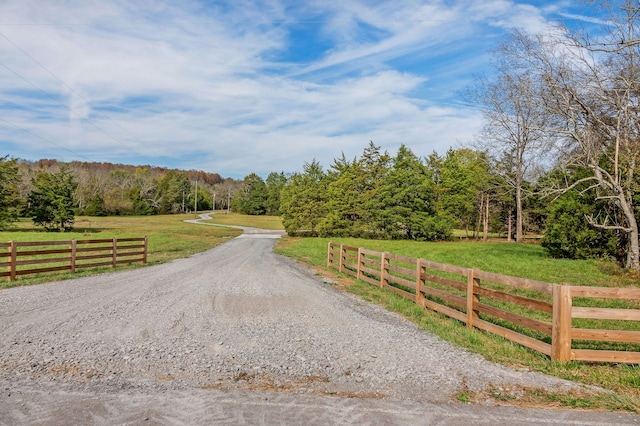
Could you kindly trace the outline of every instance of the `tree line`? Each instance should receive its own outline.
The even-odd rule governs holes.
[[[417,156],[407,147],[402,144],[394,156],[382,151],[371,142],[360,157],[349,160],[342,155],[326,170],[315,160],[304,164],[303,172],[290,176],[281,192],[281,212],[285,228],[289,234],[305,236],[407,239],[422,241],[452,239],[454,229],[461,230],[464,237],[486,240],[491,236],[501,236],[510,241],[523,240],[527,234],[541,238],[542,245],[553,257],[574,258],[604,257],[626,261],[626,234],[616,230],[592,226],[585,218],[607,208],[606,202],[585,192],[586,184],[573,186],[559,196],[550,196],[547,190],[575,181],[588,174],[588,170],[574,168],[570,176],[561,167],[554,167],[533,181],[523,179],[520,185],[522,200],[518,204],[512,168],[506,167],[504,156],[495,158],[483,151],[470,148],[449,149],[442,157],[435,152],[423,158]],[[515,220],[519,209],[520,221]]]
[[[76,162],[66,163],[53,160],[41,160],[32,162],[6,157],[0,157],[0,229],[4,229],[22,217],[31,217],[35,224],[53,231],[65,231],[72,228],[75,215],[105,216],[110,215],[145,215],[182,213],[197,210],[229,209],[232,197],[243,183],[232,179],[224,179],[218,174],[192,170],[186,171],[147,166],[134,166],[117,164]]]

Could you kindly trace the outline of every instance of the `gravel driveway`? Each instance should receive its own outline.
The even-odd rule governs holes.
[[[441,413],[463,387],[475,390],[497,385],[507,392],[520,386],[560,390],[574,385],[536,373],[516,371],[487,361],[419,330],[400,317],[334,288],[313,273],[272,252],[277,234],[253,232],[232,240],[207,252],[161,265],[41,285],[0,290],[0,424],[113,424],[276,423],[347,424],[407,422],[409,414],[416,412],[415,419],[434,420],[425,413]],[[603,414],[596,423],[637,423],[638,417]],[[502,414],[514,425],[509,409],[496,408],[480,417],[493,423]],[[560,412],[548,417],[565,425],[572,414]],[[449,413],[474,412],[457,403]],[[445,424],[466,423],[457,414]],[[321,407],[336,406],[330,413]]]

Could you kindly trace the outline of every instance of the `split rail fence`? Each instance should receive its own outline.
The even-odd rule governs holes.
[[[20,242],[0,242],[0,249],[5,248],[5,253],[0,251],[0,277],[7,277],[7,281],[12,281],[23,275],[44,273],[58,271],[67,271],[75,274],[77,269],[107,266],[115,267],[120,264],[139,262],[146,263],[148,242],[146,237],[138,238],[121,238],[84,240]],[[32,267],[36,264],[40,267]],[[4,267],[7,271],[1,271]]]
[[[640,288],[610,288],[555,284],[509,276],[403,256],[337,244],[330,242],[328,249],[328,266],[373,285],[387,289],[422,306],[463,322],[470,328],[474,327],[497,335],[547,355],[554,361],[567,362],[573,360],[580,361],[640,364],[640,348],[640,308]],[[600,307],[602,303],[594,303],[594,299],[608,299],[612,307]],[[630,327],[620,327],[621,322],[627,324],[634,322]]]

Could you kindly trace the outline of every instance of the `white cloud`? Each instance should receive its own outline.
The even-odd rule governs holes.
[[[477,113],[439,102],[452,97],[486,62],[485,51],[504,27],[516,23],[535,29],[547,25],[542,9],[512,1],[485,0],[472,3],[410,0],[322,2],[248,1],[202,3],[198,1],[154,1],[52,2],[9,0],[0,4],[0,49],[0,85],[0,153],[33,159],[49,157],[203,169],[238,178],[251,172],[294,171],[315,157],[326,166],[343,151],[349,156],[359,155],[370,140],[391,150],[405,142],[418,156],[445,149],[469,138],[481,127]],[[325,50],[314,53],[296,51],[299,41],[290,34],[289,25],[308,26]],[[289,61],[290,52],[298,56]]]

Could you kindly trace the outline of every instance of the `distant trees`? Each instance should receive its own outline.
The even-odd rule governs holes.
[[[244,178],[243,185],[236,193],[231,203],[231,206],[233,210],[243,214],[254,215],[264,215],[267,210],[267,200],[268,196],[267,191],[267,187],[263,179],[255,173],[251,173]]]
[[[20,180],[19,169],[15,159],[10,159],[6,156],[0,158],[0,230],[4,229],[11,224],[17,221],[22,202],[18,188],[18,184]]]
[[[47,231],[67,231],[72,228],[74,221],[74,204],[73,195],[77,185],[72,174],[68,169],[63,167],[58,173],[52,173],[44,171],[39,172],[33,182],[33,189],[29,195],[28,200],[29,208],[34,224],[44,227]]]
[[[231,179],[223,180],[219,175],[196,171],[182,171],[146,166],[138,167],[106,163],[60,162],[53,160],[42,160],[31,162],[0,157],[0,229],[6,228],[20,216],[31,216],[36,224],[52,231],[71,229],[76,214],[97,216],[116,215],[142,215],[180,213],[195,210],[197,200],[198,210],[212,209],[216,188],[231,195],[240,183]],[[231,197],[224,197],[225,202]]]
[[[267,191],[265,209],[267,215],[280,215],[281,192],[287,182],[287,178],[283,172],[277,173],[272,171],[268,176],[265,182]]]
[[[158,205],[158,213],[165,214],[177,213],[186,211],[186,207],[188,204],[188,197],[191,191],[191,184],[186,173],[173,170],[170,170],[158,180],[157,189],[157,193],[161,196]]]

